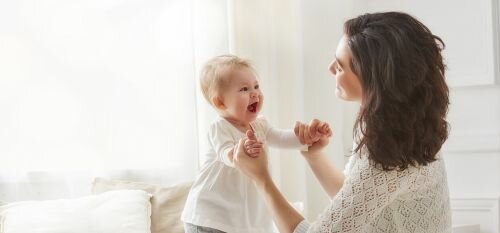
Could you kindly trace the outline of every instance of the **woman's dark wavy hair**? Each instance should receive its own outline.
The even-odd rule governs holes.
[[[354,135],[359,145],[353,150],[357,153],[367,150],[370,160],[381,166],[383,170],[404,170],[411,166],[426,165],[436,160],[436,155],[448,136],[448,123],[445,118],[448,111],[449,99],[449,90],[444,78],[445,72],[445,66],[441,52],[445,46],[443,41],[437,36],[432,34],[426,26],[408,14],[397,12],[386,12],[382,13],[365,14],[345,22],[344,31],[352,54],[351,67],[355,74],[359,77],[363,92],[361,108],[354,127]]]

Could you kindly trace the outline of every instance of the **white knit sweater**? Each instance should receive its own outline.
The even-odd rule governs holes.
[[[364,232],[389,233],[438,233],[451,232],[451,215],[449,203],[449,195],[444,161],[440,158],[426,166],[410,167],[403,171],[383,171],[365,156],[353,155],[346,167],[345,172],[346,178],[342,188],[332,200],[330,205],[320,216],[317,222],[310,225],[305,221],[301,222],[293,232],[298,233],[308,232],[320,233],[359,233]]]

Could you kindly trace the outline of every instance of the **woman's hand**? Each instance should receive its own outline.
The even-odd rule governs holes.
[[[313,158],[315,154],[321,151],[329,142],[329,137],[331,137],[332,133],[329,126],[326,122],[322,122],[314,118],[309,124],[305,124],[300,122],[296,122],[294,129],[295,134],[298,138],[302,144],[309,144],[308,151],[303,151],[301,152],[307,160],[308,159]]]
[[[258,184],[261,184],[270,180],[271,178],[268,168],[267,156],[262,149],[260,154],[252,156],[248,155],[245,151],[245,142],[253,140],[257,142],[257,140],[253,131],[246,131],[247,138],[241,139],[238,144],[234,153],[233,160],[235,167],[241,171],[251,179]]]

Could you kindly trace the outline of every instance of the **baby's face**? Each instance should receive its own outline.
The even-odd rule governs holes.
[[[263,102],[263,96],[257,79],[251,70],[244,68],[239,68],[231,71],[229,84],[222,94],[222,100],[226,108],[224,110],[226,117],[245,125],[255,120],[262,108]]]

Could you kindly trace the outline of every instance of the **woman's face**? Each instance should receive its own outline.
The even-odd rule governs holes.
[[[342,99],[349,101],[356,101],[360,102],[362,98],[362,89],[361,84],[358,77],[351,69],[351,52],[347,44],[347,40],[345,34],[340,40],[336,52],[336,56],[332,63],[330,64],[329,69],[336,79],[336,96]]]

